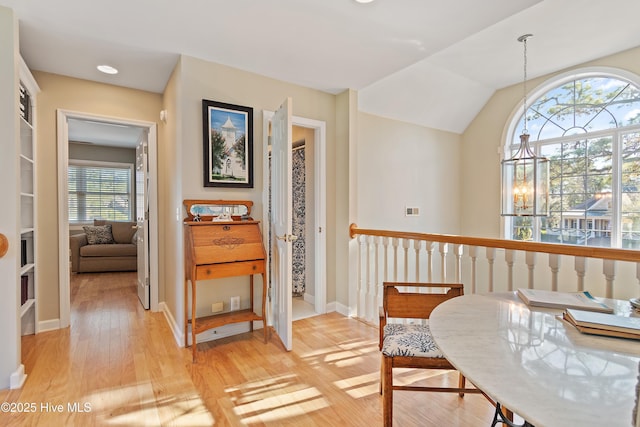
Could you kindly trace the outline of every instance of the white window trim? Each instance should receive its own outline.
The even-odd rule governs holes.
[[[551,90],[570,81],[588,77],[608,77],[626,81],[640,88],[640,76],[629,71],[613,67],[594,66],[582,68],[561,73],[552,76],[526,94],[527,100],[535,100]],[[516,127],[520,124],[520,118],[523,112],[523,107],[521,99],[513,108],[505,124],[502,135],[502,144],[498,150],[500,155],[500,162],[510,156],[515,133],[522,131]],[[611,231],[611,244],[613,248],[619,247],[619,223],[618,219],[621,206],[620,197],[617,197],[613,209],[616,220],[612,222],[613,227]],[[607,134],[614,133],[614,137],[619,137],[624,133],[640,130],[640,125],[623,128],[609,129],[594,132],[590,135]],[[501,238],[510,240],[511,230],[509,218],[500,217],[500,228]],[[612,191],[620,192],[620,174],[614,174],[612,185]],[[618,170],[619,164],[617,153],[618,141],[614,141],[613,170]],[[536,237],[540,234],[538,218],[533,218],[533,232]],[[544,145],[551,144],[563,138],[546,139]],[[539,146],[536,140],[531,143]],[[500,186],[499,194],[503,191]],[[539,153],[537,147],[535,153]]]

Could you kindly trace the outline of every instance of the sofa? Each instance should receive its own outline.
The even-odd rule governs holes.
[[[71,271],[76,273],[93,272],[128,271],[137,271],[137,238],[135,222],[123,222],[103,220],[94,220],[94,225],[83,227],[84,233],[70,235]]]

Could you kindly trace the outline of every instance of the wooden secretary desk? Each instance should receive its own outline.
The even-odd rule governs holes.
[[[184,222],[185,252],[184,312],[185,338],[185,347],[188,347],[188,328],[191,324],[192,358],[195,363],[197,351],[196,335],[210,329],[233,323],[248,322],[253,332],[253,321],[263,321],[263,327],[265,344],[268,338],[268,331],[266,321],[266,256],[260,229],[260,222],[252,220],[250,214],[253,201],[201,200],[184,200],[187,216]],[[197,281],[244,275],[249,275],[250,297],[250,308],[225,312],[204,317],[196,318],[197,296]],[[262,298],[260,316],[254,310],[254,274],[262,274]],[[191,285],[191,311],[188,306],[189,294],[189,281]]]

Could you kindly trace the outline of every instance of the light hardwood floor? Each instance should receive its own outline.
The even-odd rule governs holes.
[[[5,426],[259,426],[376,426],[382,424],[379,378],[380,357],[377,347],[377,329],[335,313],[294,321],[294,351],[286,352],[275,335],[264,345],[262,330],[198,345],[198,362],[192,365],[190,349],[178,348],[162,313],[145,312],[137,301],[134,273],[105,273],[72,275],[71,328],[23,337],[22,356],[28,376],[23,389],[0,391],[0,400],[19,412],[0,412],[0,425]],[[492,420],[493,408],[482,396],[468,395],[461,399],[454,394],[395,392],[394,416],[395,426],[488,426]],[[457,374],[436,372],[429,375],[407,371],[398,376],[400,381],[456,382]]]

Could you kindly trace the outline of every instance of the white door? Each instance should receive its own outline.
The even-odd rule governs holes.
[[[270,227],[272,231],[272,261],[271,284],[273,295],[272,303],[274,328],[287,350],[292,350],[292,242],[295,238],[292,234],[292,197],[291,186],[292,174],[291,167],[292,145],[292,99],[288,97],[272,117],[272,160],[271,171],[272,211]]]
[[[136,211],[137,233],[137,275],[138,295],[141,303],[145,309],[150,309],[149,256],[149,246],[148,241],[149,231],[149,206],[148,191],[149,185],[148,162],[148,135],[145,129],[136,148]]]

